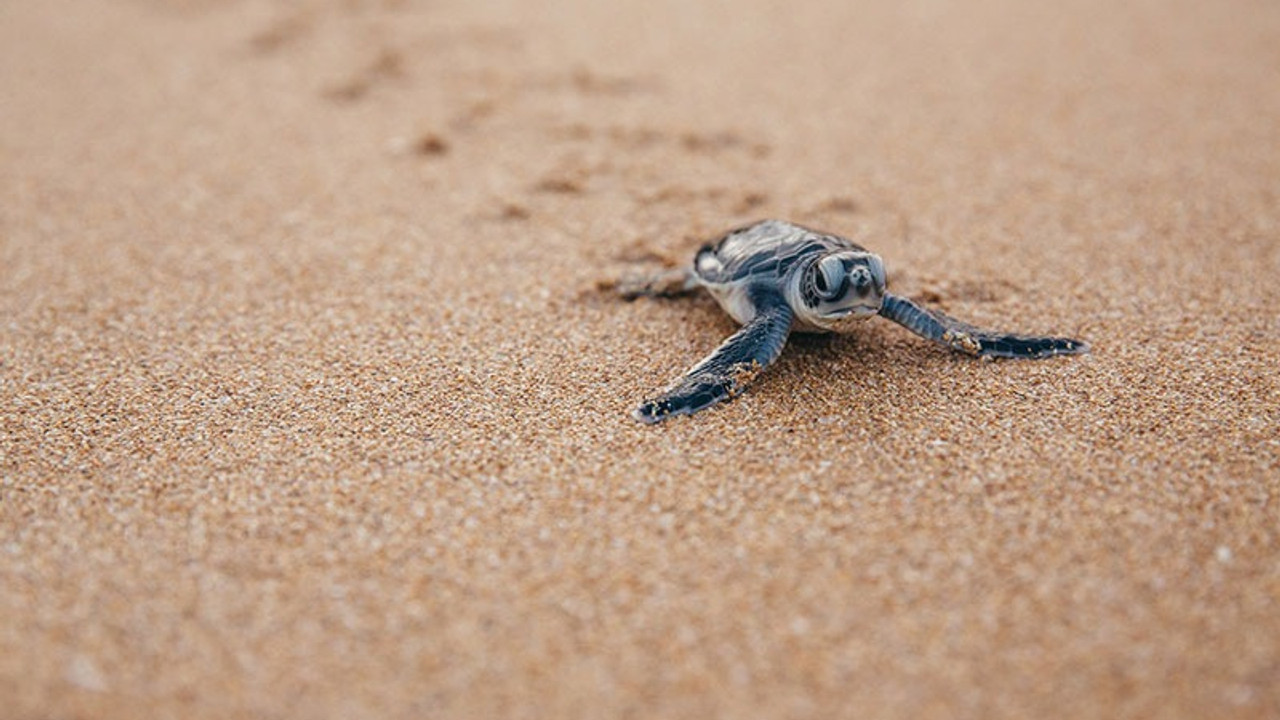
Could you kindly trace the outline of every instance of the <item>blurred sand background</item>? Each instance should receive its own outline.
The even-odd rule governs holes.
[[[11,718],[1280,717],[1280,5],[1270,1],[678,2],[56,0],[0,4],[0,716]],[[702,241],[742,222],[774,215],[844,233],[885,255],[895,289],[977,323],[1085,337],[1094,354],[1037,363],[982,363],[947,354],[883,321],[847,338],[800,339],[744,397],[694,418],[644,428],[628,412],[732,332],[733,323],[708,299],[619,303],[599,288],[632,266],[684,261]]]

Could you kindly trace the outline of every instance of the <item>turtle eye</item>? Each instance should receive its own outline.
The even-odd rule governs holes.
[[[825,299],[831,299],[838,293],[842,285],[842,277],[846,271],[843,261],[836,257],[826,257],[821,260],[815,273],[815,286],[821,296]]]

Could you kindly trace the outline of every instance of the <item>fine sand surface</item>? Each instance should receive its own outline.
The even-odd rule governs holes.
[[[680,2],[35,0],[0,5],[0,718],[999,718],[1280,718],[1280,4],[1266,0],[1134,2]],[[1038,362],[981,362],[943,352],[883,320],[852,336],[794,339],[779,363],[736,402],[652,428],[632,421],[629,411],[716,345],[735,326],[710,300],[617,302],[605,288],[628,269],[680,262],[718,232],[766,216],[843,232],[884,255],[895,290],[977,323],[1087,338],[1093,354]]]

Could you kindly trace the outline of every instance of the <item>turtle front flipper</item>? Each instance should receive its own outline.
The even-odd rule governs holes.
[[[921,336],[957,351],[973,356],[1019,358],[1040,358],[1089,352],[1088,343],[1071,338],[1026,336],[976,328],[937,311],[924,308],[905,298],[893,295],[885,295],[879,314],[903,326]]]
[[[657,397],[641,404],[634,413],[635,418],[646,423],[657,423],[672,415],[692,414],[724,400],[737,396],[763,370],[775,361],[783,349],[791,328],[794,313],[784,299],[773,290],[762,290],[753,294],[752,300],[757,310],[756,315],[712,353],[696,365],[683,377]]]

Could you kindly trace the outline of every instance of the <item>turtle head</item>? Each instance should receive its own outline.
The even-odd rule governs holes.
[[[800,319],[814,326],[828,330],[840,331],[857,322],[877,314],[881,307],[887,284],[883,260],[877,255],[863,251],[842,250],[821,255],[799,274],[797,312]]]

